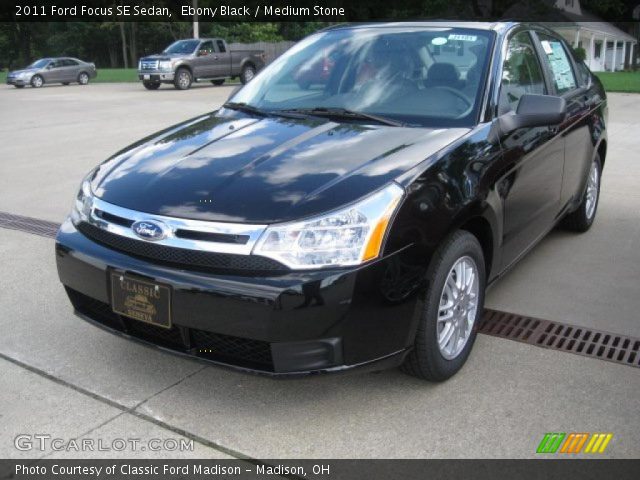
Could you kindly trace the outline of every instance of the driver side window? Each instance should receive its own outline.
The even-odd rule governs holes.
[[[516,110],[520,98],[525,94],[543,94],[547,93],[541,66],[532,41],[528,32],[520,32],[510,39],[508,43],[502,74],[498,108],[499,115]]]
[[[206,41],[201,44],[199,48],[199,52],[205,51],[207,55],[208,55],[212,54],[214,50],[213,42],[211,41]]]

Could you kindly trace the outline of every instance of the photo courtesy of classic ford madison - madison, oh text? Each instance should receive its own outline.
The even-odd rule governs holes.
[[[93,169],[80,184],[73,210],[57,234],[56,257],[59,276],[78,316],[115,334],[214,364],[275,376],[381,369],[397,366],[422,379],[441,382],[455,374],[469,357],[482,311],[485,290],[557,224],[580,233],[589,229],[596,217],[601,176],[606,162],[607,101],[601,83],[574,54],[562,38],[539,25],[524,23],[416,23],[337,25],[305,38],[254,76],[218,110],[170,127],[120,151]]]

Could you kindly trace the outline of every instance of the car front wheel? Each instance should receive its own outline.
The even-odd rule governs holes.
[[[565,217],[563,224],[568,229],[578,232],[585,232],[590,229],[595,219],[599,200],[600,185],[602,169],[601,162],[597,153],[590,167],[585,190],[582,200],[579,206],[576,210]]]
[[[424,307],[413,347],[402,367],[405,372],[417,377],[431,381],[444,381],[459,371],[466,361],[475,341],[476,329],[482,315],[486,280],[483,250],[475,236],[465,231],[457,231],[442,243],[434,254],[427,274],[429,278]]]
[[[36,88],[40,88],[44,84],[44,80],[42,76],[38,75],[34,75],[31,80],[31,83],[32,87]]]

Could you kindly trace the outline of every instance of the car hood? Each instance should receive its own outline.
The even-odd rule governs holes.
[[[10,70],[9,75],[16,76],[25,73],[34,73],[39,69],[23,69],[21,70],[11,71]]]
[[[95,195],[109,203],[135,210],[159,215],[224,222],[273,223],[302,218],[332,210],[354,201],[389,183],[469,131],[463,128],[438,129],[371,126],[349,123],[337,123],[313,117],[296,119],[278,117],[256,118],[235,112],[222,114],[216,112],[189,121],[148,138],[120,152],[99,166],[93,178],[91,186]]]

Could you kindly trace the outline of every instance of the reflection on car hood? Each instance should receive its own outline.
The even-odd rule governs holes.
[[[8,75],[12,76],[16,76],[25,73],[33,73],[37,71],[39,69],[24,69],[22,70],[10,71]]]
[[[437,129],[393,127],[347,123],[340,124],[317,118],[290,119],[277,117],[257,118],[238,113],[224,115],[215,112],[174,127],[142,141],[120,152],[100,166],[92,183],[94,193],[107,202],[135,210],[162,215],[216,221],[263,223],[283,222],[329,211],[354,201],[383,186],[409,170],[469,131],[462,128]]]

